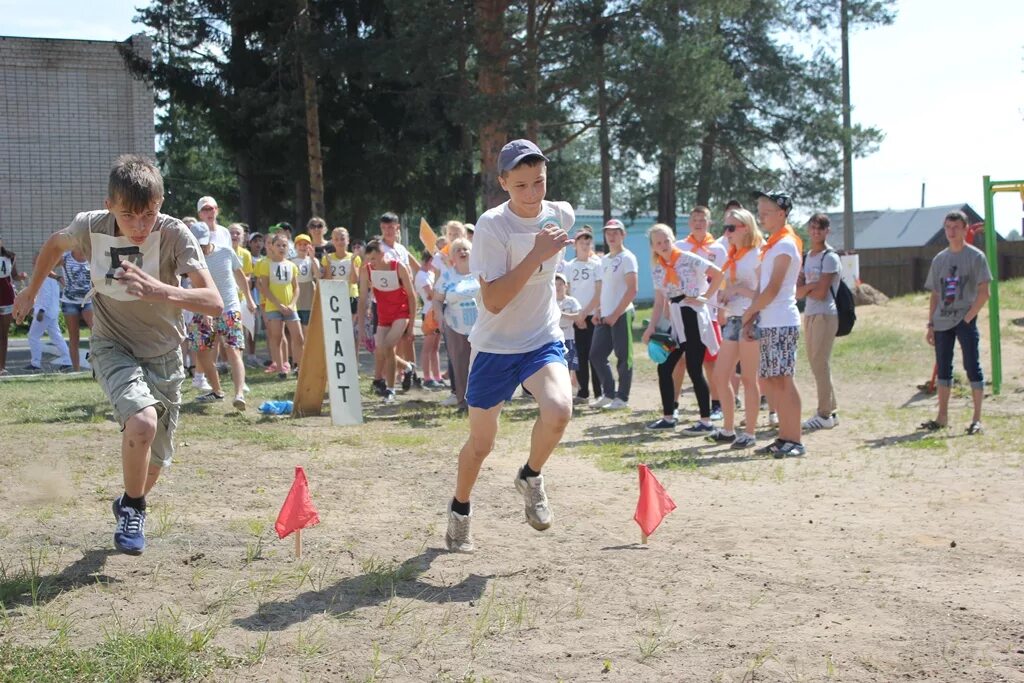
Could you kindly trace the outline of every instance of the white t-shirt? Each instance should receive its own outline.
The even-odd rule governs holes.
[[[563,249],[547,260],[532,274],[523,288],[498,314],[491,313],[482,305],[470,336],[470,343],[475,351],[504,354],[525,353],[564,339],[559,326],[560,314],[555,298],[554,275],[563,255]],[[476,223],[469,270],[485,282],[492,282],[514,269],[534,247],[536,235],[545,225],[555,223],[568,233],[575,221],[574,211],[568,203],[544,201],[539,216],[532,218],[522,218],[513,213],[507,202],[484,213]]]
[[[652,277],[655,289],[662,292],[671,299],[679,296],[698,297],[704,294],[708,288],[707,270],[712,266],[711,262],[704,258],[684,249],[674,265],[674,269],[679,283],[666,283],[666,269],[657,261],[652,267]]]
[[[773,301],[768,304],[760,313],[759,326],[763,328],[800,327],[800,314],[796,304],[796,285],[801,268],[801,254],[792,238],[787,237],[779,241],[766,252],[761,260],[759,280],[760,291],[766,289],[771,279],[775,259],[783,255],[790,255],[790,261],[778,293]]]
[[[717,267],[721,269],[727,260],[728,256],[728,245],[723,242],[723,238],[720,238],[707,245],[702,245],[696,249],[692,243],[684,239],[676,242],[675,246],[686,252],[691,252],[705,259]],[[719,296],[717,291],[715,295],[708,303],[708,309],[714,320],[717,316]]]
[[[558,304],[562,316],[560,320],[560,328],[566,340],[571,341],[575,341],[575,329],[574,324],[575,320],[575,316],[579,314],[582,309],[580,302],[574,297],[567,295]]]
[[[230,232],[226,227],[216,224],[217,225],[216,229],[210,231],[210,241],[217,247],[228,249],[233,249]]]
[[[602,288],[599,307],[600,315],[604,316],[613,313],[620,303],[627,290],[626,279],[626,274],[638,272],[638,263],[634,254],[626,248],[616,255],[606,255],[601,258],[601,274]],[[632,301],[625,310],[630,310],[634,308]]]
[[[300,284],[308,284],[314,281],[314,274],[313,270],[316,266],[316,261],[312,256],[304,257],[295,256],[297,257],[290,259],[297,266],[297,282]]]
[[[575,259],[567,263],[566,274],[569,281],[569,289],[571,296],[577,300],[583,308],[588,307],[596,292],[597,283],[601,281],[601,259],[595,255],[591,255],[588,260]]]
[[[241,309],[237,286],[234,277],[234,271],[242,269],[242,262],[231,248],[225,249],[218,246],[206,257],[207,266],[211,277],[223,301],[223,309],[225,313],[233,311],[240,311]]]
[[[385,241],[381,240],[380,245],[382,253],[401,263],[411,270],[410,263],[410,254],[406,247],[400,243],[396,241],[394,246],[389,246]]]
[[[416,292],[420,297],[422,302],[422,312],[425,317],[432,309],[433,305],[433,300],[428,292],[428,288],[433,288],[435,280],[435,276],[433,270],[421,269],[414,278],[414,288]]]
[[[759,250],[755,248],[748,252],[736,262],[736,279],[734,284],[751,289],[756,292],[759,287],[758,269],[761,263],[759,256]],[[730,298],[725,308],[727,317],[742,316],[752,303],[752,298],[736,295]],[[722,290],[729,286],[729,271],[724,271],[725,279]]]

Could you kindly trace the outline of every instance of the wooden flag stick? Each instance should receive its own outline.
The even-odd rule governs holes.
[[[300,529],[295,532],[295,553],[297,558],[300,559],[302,558],[302,530]]]
[[[648,536],[642,532],[641,535],[641,543],[645,545],[648,544]]]

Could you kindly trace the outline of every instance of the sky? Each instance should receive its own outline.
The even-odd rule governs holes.
[[[894,25],[854,31],[851,36],[851,91],[854,122],[880,128],[886,136],[875,155],[854,161],[854,206],[856,210],[906,209],[919,206],[924,182],[926,205],[967,203],[983,215],[982,175],[998,180],[1024,180],[1024,32],[1024,2],[1017,0],[899,0]],[[131,23],[140,0],[108,0],[86,3],[76,0],[0,0],[0,35],[107,40],[123,40],[141,27]],[[1002,234],[1022,227],[1024,198],[1016,194],[1000,194],[995,199],[996,226]]]

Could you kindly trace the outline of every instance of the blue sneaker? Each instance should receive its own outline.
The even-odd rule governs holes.
[[[684,434],[694,436],[706,436],[710,435],[716,431],[716,429],[712,424],[703,422],[698,422],[693,425],[682,430]]]
[[[117,527],[114,534],[114,545],[118,551],[132,555],[141,555],[145,547],[144,528],[146,513],[130,507],[120,505],[121,496],[113,501],[112,508],[117,523]]]

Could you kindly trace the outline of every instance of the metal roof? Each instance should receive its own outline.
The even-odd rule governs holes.
[[[884,212],[862,234],[857,236],[855,245],[856,249],[873,249],[924,246],[935,243],[945,243],[943,228],[944,218],[950,211],[963,210],[971,223],[982,221],[981,216],[966,203],[905,210]]]

